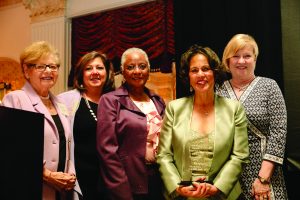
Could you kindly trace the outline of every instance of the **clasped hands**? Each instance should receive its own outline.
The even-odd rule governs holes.
[[[269,200],[270,198],[270,188],[269,184],[263,184],[258,180],[260,179],[256,178],[252,185],[252,194],[255,199],[256,200]]]
[[[72,174],[61,172],[53,172],[45,168],[44,167],[43,174],[43,180],[46,181],[46,182],[57,190],[60,191],[67,191],[71,190],[75,187],[76,177],[74,174]]]
[[[210,197],[215,195],[220,191],[215,186],[209,183],[201,182],[196,182],[196,181],[191,184],[193,185],[187,186],[179,186],[176,188],[176,192],[181,196],[187,197],[202,198]],[[200,181],[204,181],[205,179],[206,178],[197,179]]]

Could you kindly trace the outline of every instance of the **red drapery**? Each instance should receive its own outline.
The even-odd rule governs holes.
[[[72,86],[73,74],[73,67],[81,56],[90,51],[95,50],[99,50],[107,54],[112,61],[116,72],[120,70],[120,58],[122,54],[127,48],[134,47],[139,47],[146,51],[149,57],[152,71],[159,69],[164,72],[171,72],[171,63],[175,54],[174,33],[173,0],[158,0],[151,2],[137,5],[110,11],[98,13],[72,19],[72,68],[69,77],[69,86]]]

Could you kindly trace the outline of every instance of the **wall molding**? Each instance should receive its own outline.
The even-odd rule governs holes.
[[[31,13],[30,15],[32,22],[38,21],[42,21],[47,20],[51,18],[59,17],[64,16],[65,12],[65,4],[66,4],[65,0],[23,0],[23,4],[27,10],[28,9],[29,9]]]

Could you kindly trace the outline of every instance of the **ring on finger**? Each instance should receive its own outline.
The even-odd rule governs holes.
[[[259,198],[260,199],[262,200],[266,198],[265,197],[264,195],[260,195]]]

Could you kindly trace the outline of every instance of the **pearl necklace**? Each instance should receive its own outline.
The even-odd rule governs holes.
[[[48,100],[50,97],[49,92],[48,95],[46,97],[42,96],[39,97],[43,100]]]
[[[83,99],[84,99],[87,106],[92,116],[97,123],[97,117],[91,108],[91,107],[87,99],[83,97]]]

